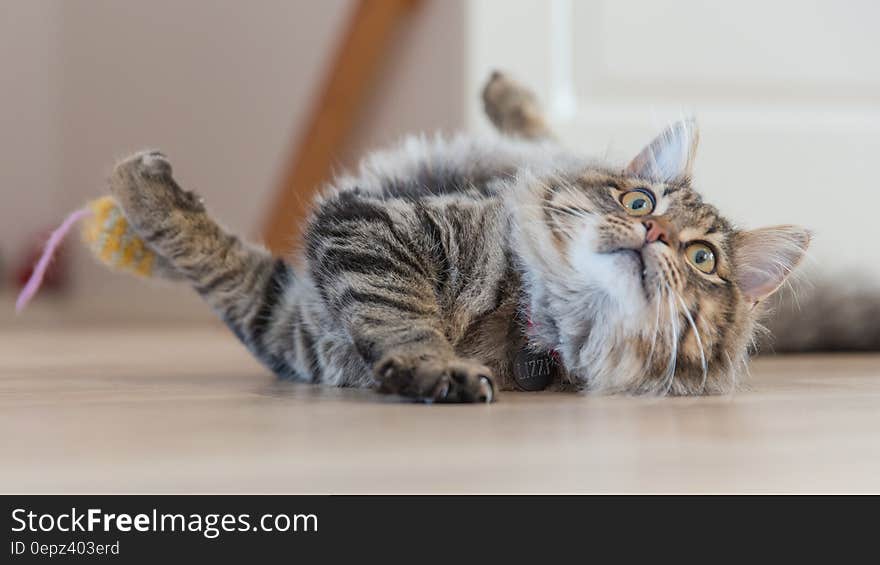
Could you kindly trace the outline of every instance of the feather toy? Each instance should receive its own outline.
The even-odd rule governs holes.
[[[68,215],[58,228],[52,232],[36,265],[31,276],[20,293],[16,302],[16,311],[21,312],[38,292],[46,272],[57,250],[76,223],[82,220],[81,233],[82,238],[96,259],[112,269],[145,277],[152,277],[157,256],[134,231],[115,200],[112,196],[104,196],[93,201]]]

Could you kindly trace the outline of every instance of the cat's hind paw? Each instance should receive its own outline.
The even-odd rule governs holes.
[[[166,156],[159,151],[149,150],[136,153],[118,163],[111,174],[109,183],[111,192],[121,206],[125,214],[137,230],[155,230],[168,221],[170,215],[176,210],[200,212],[204,210],[201,200],[195,193],[183,190],[172,178],[172,167]]]
[[[486,114],[498,130],[504,134],[522,137],[529,139],[536,139],[550,136],[545,123],[541,109],[533,92],[499,71],[493,71],[482,92],[482,97]]]

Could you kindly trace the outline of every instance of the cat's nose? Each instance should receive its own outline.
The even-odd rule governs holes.
[[[651,243],[659,241],[668,245],[670,244],[674,234],[672,226],[665,220],[661,218],[646,219],[642,223],[646,230],[646,234],[645,239],[646,243]]]

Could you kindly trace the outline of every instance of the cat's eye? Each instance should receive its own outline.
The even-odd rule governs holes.
[[[634,189],[623,194],[620,198],[620,202],[630,215],[637,216],[644,216],[652,213],[655,206],[654,196],[647,189]]]
[[[700,271],[707,274],[713,274],[716,269],[716,259],[714,250],[707,244],[703,242],[695,242],[688,245],[685,250],[686,256],[689,262]]]

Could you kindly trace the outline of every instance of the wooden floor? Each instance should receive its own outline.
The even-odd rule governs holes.
[[[274,381],[225,331],[218,328],[103,329],[99,330],[4,330],[0,336],[0,492],[267,492],[307,493],[466,492],[880,492],[880,356],[762,358],[753,364],[753,390],[728,397],[685,399],[642,399],[538,393],[508,393],[491,406],[426,406],[398,402],[363,391],[326,389]]]

